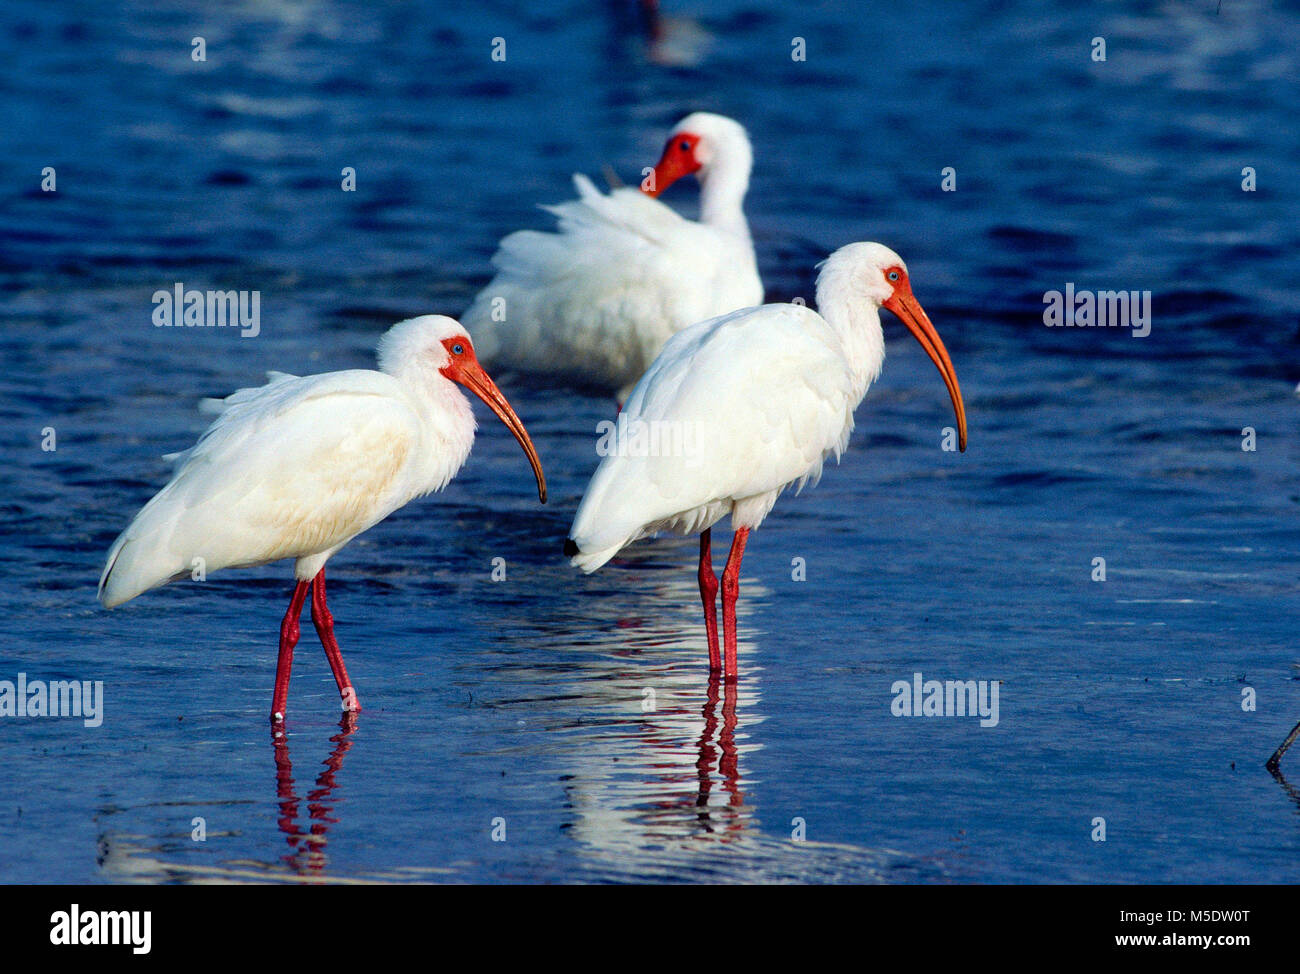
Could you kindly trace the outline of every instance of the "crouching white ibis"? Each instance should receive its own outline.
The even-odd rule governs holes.
[[[176,463],[172,480],[150,500],[112,545],[99,584],[99,600],[109,609],[202,567],[206,573],[228,567],[247,567],[294,557],[296,584],[282,624],[271,720],[283,720],[300,614],[310,589],[312,619],[327,656],[346,710],[360,710],[335,637],[325,589],[325,563],[345,544],[415,498],[445,487],[470,454],[476,427],[470,403],[457,386],[465,386],[487,404],[520,442],[533,468],[541,501],[546,502],[546,485],[540,462],[524,425],[478,361],[466,330],[452,318],[432,314],[395,324],[377,346],[379,371],[350,370],[303,377],[271,372],[266,386],[241,390],[223,400],[209,401],[220,415],[190,450],[166,458]]]
[[[498,273],[462,316],[483,361],[488,365],[578,383],[614,393],[621,402],[673,333],[708,317],[759,304],[764,299],[752,242],[742,207],[752,166],[752,150],[746,130],[731,118],[702,112],[686,116],[671,132],[660,159],[641,189],[619,187],[604,195],[581,174],[573,177],[580,199],[546,208],[560,218],[558,233],[523,230],[505,237],[492,261]],[[699,222],[684,219],[655,197],[681,177],[694,173],[701,186]]]
[[[674,335],[635,387],[621,415],[617,436],[593,476],[577,512],[565,549],[573,565],[593,573],[630,542],[661,531],[700,535],[699,586],[704,609],[711,669],[733,680],[737,674],[735,609],[741,561],[750,531],[758,527],[786,488],[818,480],[826,458],[842,454],[854,425],[853,412],[880,371],[886,351],[878,309],[886,307],[903,321],[938,367],[955,408],[961,450],[965,451],[967,434],[964,405],[952,362],[936,330],[913,294],[906,266],[897,254],[879,243],[856,243],[840,248],[824,262],[816,285],[819,314],[800,304],[774,304],[738,311],[697,324]],[[725,661],[720,660],[716,615],[718,581],[711,568],[710,527],[729,514],[735,535],[721,581]],[[627,441],[640,435],[639,449]]]

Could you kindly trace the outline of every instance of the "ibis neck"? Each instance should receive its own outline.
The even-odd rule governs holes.
[[[749,228],[743,212],[743,201],[748,189],[750,166],[737,163],[729,166],[721,165],[709,172],[701,183],[700,206],[700,222],[745,240],[750,240]]]
[[[817,293],[818,311],[840,339],[852,379],[855,401],[860,402],[870,385],[880,375],[885,355],[885,344],[878,306],[868,300],[851,300],[824,275],[818,280]]]
[[[468,457],[474,441],[476,422],[471,404],[461,387],[438,372],[412,367],[391,373],[411,396],[412,404],[421,424],[421,440],[418,483],[414,488],[417,495],[441,489],[452,479]]]

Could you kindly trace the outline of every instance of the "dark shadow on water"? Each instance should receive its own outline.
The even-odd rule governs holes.
[[[1280,763],[1284,755],[1300,735],[1300,722],[1298,722],[1286,738],[1273,753],[1265,764],[1266,768],[1285,793],[1296,805],[1300,811],[1300,788],[1290,783],[1281,770]]]
[[[1266,767],[1274,777],[1285,784],[1285,780],[1280,773],[1280,760],[1300,735],[1300,722],[1297,722],[1287,737],[1272,754],[1266,763]]]
[[[1270,767],[1270,772],[1272,776],[1285,793],[1297,806],[1297,811],[1300,811],[1300,788],[1290,783],[1278,768]]]

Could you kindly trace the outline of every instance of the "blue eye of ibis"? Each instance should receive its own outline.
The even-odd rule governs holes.
[[[899,279],[899,275],[898,271],[890,271],[888,275],[889,280],[893,281],[897,281]]]
[[[457,344],[453,345],[452,350],[453,354],[458,355],[463,354],[464,350],[464,346],[458,342]]]
[[[686,140],[682,140],[679,145],[680,150],[684,152],[689,152],[692,147],[690,142]]]

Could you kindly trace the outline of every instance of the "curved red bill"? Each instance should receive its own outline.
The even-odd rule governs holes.
[[[967,425],[963,399],[953,365],[944,344],[927,315],[910,291],[897,292],[882,304],[900,318],[920,343],[937,367],[946,384],[956,414],[960,450],[965,452],[967,441]]]
[[[538,455],[523,423],[493,381],[486,373],[470,351],[444,372],[449,377],[467,387],[487,405],[501,420],[520,443],[531,464],[537,483],[540,502],[544,504],[547,499],[547,489],[544,475]]]

